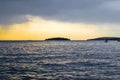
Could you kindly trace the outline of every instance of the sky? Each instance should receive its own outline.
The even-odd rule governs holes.
[[[120,37],[120,0],[0,0],[0,40],[43,40],[47,38],[54,37],[62,37],[69,38],[73,40],[84,40],[92,38],[101,37]]]

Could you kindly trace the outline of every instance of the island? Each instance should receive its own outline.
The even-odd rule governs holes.
[[[69,41],[71,40],[67,38],[57,37],[53,37],[55,38],[50,38],[44,40],[46,41]]]
[[[103,40],[107,42],[109,40],[116,41],[120,42],[120,38],[118,37],[98,37],[100,38],[88,39],[89,40]]]

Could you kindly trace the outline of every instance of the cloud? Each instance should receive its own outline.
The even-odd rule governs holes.
[[[36,1],[31,0],[27,1],[28,0],[1,0],[0,3],[0,14],[1,12],[0,19],[0,23],[3,24],[11,24],[24,22],[26,21],[24,17],[24,16],[28,15],[32,15],[37,16],[50,20],[55,20],[65,22],[83,23],[98,24],[107,24],[105,23],[119,24],[120,20],[120,18],[119,13],[120,15],[119,6],[119,2],[118,0],[114,1],[110,0],[34,0]]]
[[[114,11],[118,10],[116,11],[120,11],[120,1],[118,0],[110,0],[110,1],[103,4],[103,7],[114,10]]]

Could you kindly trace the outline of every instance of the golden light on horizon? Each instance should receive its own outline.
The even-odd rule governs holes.
[[[6,29],[2,29],[2,27],[3,25],[0,26],[0,39],[3,40],[43,40],[47,38],[54,37],[64,37],[69,38],[73,40],[84,40],[90,38],[96,37],[103,36],[103,35],[97,32],[98,28],[96,25],[80,23],[73,23],[63,22],[51,20],[46,20],[39,17],[31,16],[29,17],[28,18],[28,22],[26,22],[18,24],[14,24],[6,26],[7,27]]]

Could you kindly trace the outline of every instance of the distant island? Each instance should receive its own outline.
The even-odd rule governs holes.
[[[56,38],[50,38],[44,40],[46,41],[70,41],[70,39],[66,38],[58,37],[54,37]]]
[[[89,40],[110,40],[119,41],[120,43],[120,38],[118,37],[98,37],[100,38],[88,39]]]

